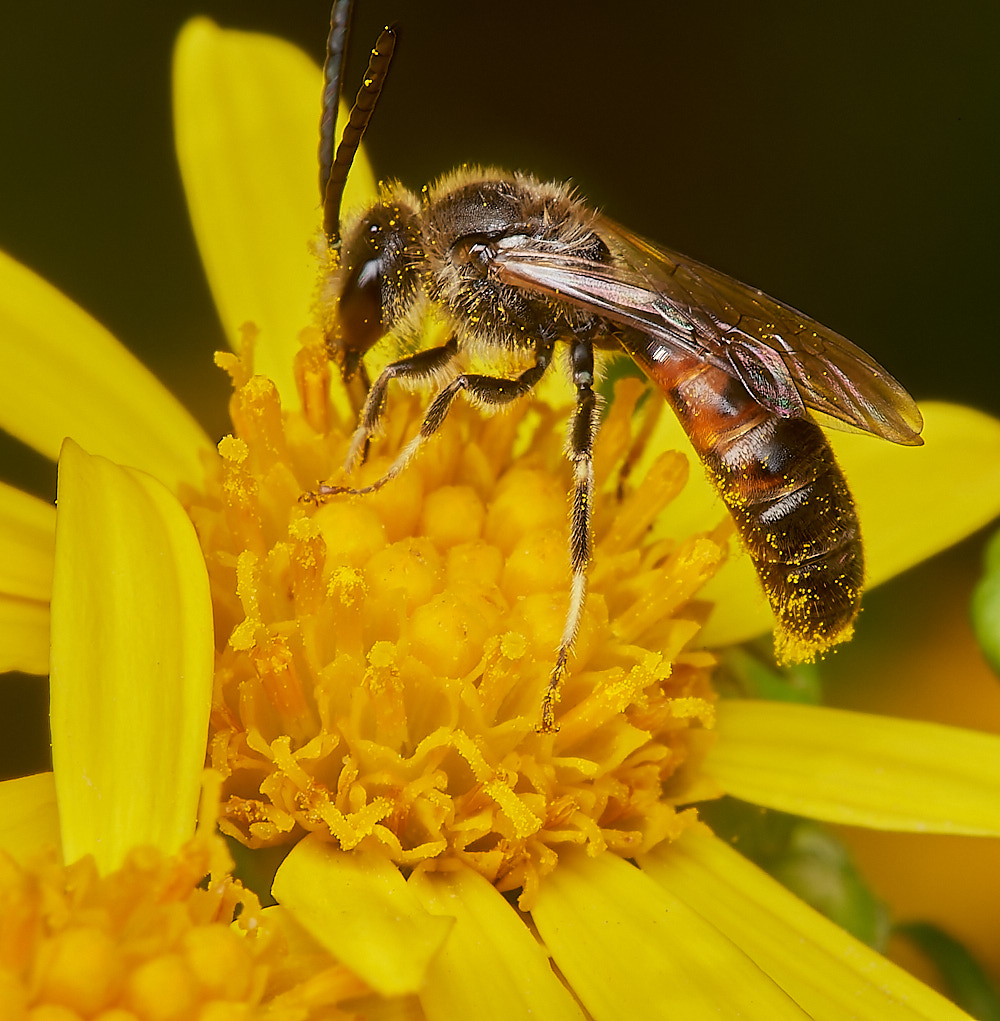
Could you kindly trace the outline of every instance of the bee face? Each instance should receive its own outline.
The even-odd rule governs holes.
[[[336,359],[350,376],[356,368],[362,356],[407,313],[419,289],[419,269],[423,258],[419,214],[405,197],[398,201],[390,198],[370,208],[347,233],[343,244],[339,269],[334,280],[337,330],[330,342]]]

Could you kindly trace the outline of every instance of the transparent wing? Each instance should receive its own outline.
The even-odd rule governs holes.
[[[794,309],[699,262],[651,244],[604,217],[597,217],[592,227],[611,249],[613,259],[603,263],[545,249],[528,237],[503,239],[492,264],[501,281],[566,301],[650,336],[677,350],[692,353],[736,376],[762,405],[782,417],[798,417],[807,406],[847,425],[902,444],[919,445],[922,419],[913,399],[887,371],[853,343]]]

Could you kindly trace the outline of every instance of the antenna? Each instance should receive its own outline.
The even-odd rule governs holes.
[[[323,68],[323,85],[319,151],[320,175],[319,179],[321,199],[325,196],[334,156],[335,137],[339,100],[344,69],[350,22],[354,0],[336,0],[330,13],[330,29],[327,41],[325,62]]]
[[[351,111],[339,145],[334,156],[337,116],[353,0],[336,0],[331,11],[331,23],[323,72],[324,76],[319,152],[320,186],[324,212],[323,226],[330,247],[338,247],[340,240],[340,210],[345,183],[356,152],[367,128],[383,86],[396,45],[397,37],[394,27],[385,27],[381,33],[371,54],[367,70]]]

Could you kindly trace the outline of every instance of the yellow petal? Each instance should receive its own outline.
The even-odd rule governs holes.
[[[706,624],[698,635],[697,644],[709,648],[716,648],[749,640],[774,629],[775,620],[750,559],[734,538],[729,542],[729,557],[720,570],[699,592],[699,597],[714,605]]]
[[[48,601],[44,602],[0,595],[0,671],[20,671],[28,674],[43,675],[49,673],[49,641],[50,619]]]
[[[381,995],[396,996],[419,991],[423,985],[430,960],[445,941],[453,920],[430,915],[422,906],[395,866],[383,854],[341,851],[314,837],[306,837],[293,848],[277,871],[272,888],[273,896],[325,947]]]
[[[387,999],[378,995],[368,997],[353,1001],[349,1005],[350,1010],[354,1011],[353,1017],[361,1018],[365,1021],[428,1021],[417,996],[397,997]]]
[[[867,588],[877,585],[966,537],[1000,514],[1000,421],[973,409],[930,401],[920,406],[925,420],[923,447],[904,447],[864,435],[831,430],[826,433],[855,497],[865,546]],[[717,604],[699,640],[705,645],[718,646],[745,640],[773,628],[773,618],[748,557],[735,547],[731,559],[702,591],[703,597]],[[702,473],[694,472],[686,494],[668,524],[673,528],[692,526],[701,514],[702,525],[720,520],[725,512]],[[670,433],[663,427],[664,436],[676,438],[679,428]]]
[[[512,906],[479,874],[464,868],[455,872],[415,873],[408,884],[429,913],[453,917],[456,921],[440,953],[431,962],[421,999],[428,1021],[475,1017],[478,1021],[507,1021],[512,1018],[536,1016],[551,1021],[559,1019],[582,1021],[584,1015],[552,970],[546,954]]]
[[[1000,736],[940,725],[813,706],[745,700],[724,700],[717,705],[716,737],[701,768],[707,780],[716,782],[729,794],[760,805],[828,821],[885,829],[975,835],[1000,835]]]
[[[205,753],[213,667],[212,613],[206,568],[191,522],[166,488],[148,475],[87,454],[68,440],[60,460],[52,612],[51,719],[54,767],[66,861],[93,852],[102,871],[117,868],[131,845],[153,844],[172,854],[193,832]]]
[[[942,1021],[969,1021],[963,1012],[793,896],[777,882],[718,839],[689,829],[676,841],[640,859],[643,871],[711,924],[726,934],[813,1018],[851,1018],[860,1021],[914,1021],[933,1018]]]
[[[55,527],[55,510],[52,505],[0,482],[0,593],[48,603],[51,594],[53,550]]]
[[[868,586],[876,585],[961,540],[1000,514],[1000,421],[970,408],[931,401],[920,406],[925,419],[923,447],[906,447],[871,441],[868,437],[847,433],[828,434],[856,498],[865,541]]]
[[[71,436],[88,449],[155,475],[173,489],[182,481],[199,484],[204,474],[199,455],[213,447],[192,417],[147,369],[92,318],[45,281],[0,252],[0,427],[55,461],[64,437]]]
[[[56,796],[53,773],[48,772],[0,782],[0,848],[22,863],[45,849],[60,847],[59,819],[56,808]]]
[[[329,1015],[330,1019],[363,1019],[367,1021],[427,1021],[415,994],[388,998],[371,991],[367,985],[340,962],[336,962],[327,949],[283,905],[274,904],[262,909],[261,914],[267,936],[278,940],[288,963],[283,970],[284,985],[289,989],[269,1005],[275,1021],[304,1017],[327,1017],[321,1009],[318,1016],[314,1010],[325,1005],[339,1004],[342,1010]],[[303,985],[292,985],[292,974],[300,978]],[[309,1013],[304,1005],[313,1005],[313,1013]]]
[[[287,407],[298,404],[291,368],[301,330],[315,323],[313,308],[320,264],[313,250],[321,227],[317,153],[322,79],[317,65],[293,45],[267,36],[222,30],[205,18],[189,21],[178,39],[173,70],[176,144],[194,230],[210,286],[231,346],[238,348],[240,326],[251,320],[261,331],[255,358],[256,370],[274,380]],[[366,160],[358,156],[345,199],[348,206],[359,201],[359,189],[373,196],[376,187]]]
[[[557,868],[543,880],[532,915],[540,935],[572,989],[596,1021],[640,1018],[694,1021],[738,1017],[775,1021],[781,1018],[805,1018],[803,1011],[724,935],[638,869],[609,852],[591,858],[582,853],[562,853]]]
[[[55,508],[45,502],[0,482],[0,671],[19,670],[27,673],[44,674],[48,672],[49,618],[55,521]]]

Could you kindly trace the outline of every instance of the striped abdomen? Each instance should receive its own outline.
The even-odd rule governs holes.
[[[695,359],[674,357],[665,362],[640,361],[652,379],[660,386],[700,456],[730,512],[760,578],[779,625],[775,638],[779,661],[805,661],[850,636],[859,605],[864,572],[860,530],[851,493],[821,429],[808,417],[781,418],[757,403],[740,381],[722,370]]]

